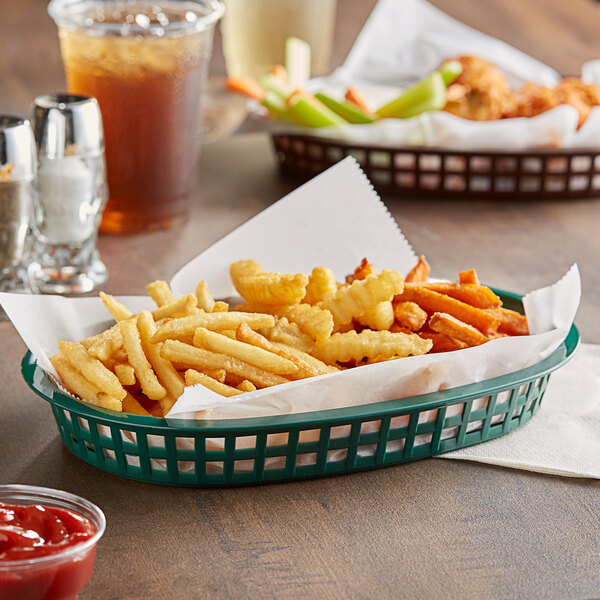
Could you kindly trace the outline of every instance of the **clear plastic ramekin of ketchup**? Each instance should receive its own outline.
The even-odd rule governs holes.
[[[85,499],[63,491],[40,487],[20,485],[0,485],[0,600],[76,600],[77,594],[89,581],[93,573],[97,542],[105,531],[105,517],[100,509]]]

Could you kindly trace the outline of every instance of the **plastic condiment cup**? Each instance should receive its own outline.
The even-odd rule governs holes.
[[[97,506],[81,497],[59,490],[34,486],[20,485],[0,485],[0,503],[26,506],[39,504],[44,506],[65,509],[86,517],[94,526],[96,530],[92,537],[78,544],[64,548],[53,554],[24,560],[0,561],[0,599],[5,600],[76,600],[77,594],[89,581],[93,573],[97,542],[104,533],[106,521],[103,513]]]

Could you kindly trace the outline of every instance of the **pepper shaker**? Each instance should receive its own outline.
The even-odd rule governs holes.
[[[33,183],[36,170],[36,154],[33,133],[29,121],[14,116],[0,116],[0,292],[28,292],[28,288],[24,271],[28,244],[28,232],[30,224],[34,187]],[[4,313],[0,311],[0,318],[5,318]]]
[[[101,214],[107,199],[102,122],[98,104],[93,97],[64,94],[38,96],[34,101],[32,123],[38,154],[38,168],[33,220],[35,259],[28,268],[29,280],[33,290],[44,293],[77,294],[90,292],[107,280],[107,271],[99,256],[97,248],[97,236]]]

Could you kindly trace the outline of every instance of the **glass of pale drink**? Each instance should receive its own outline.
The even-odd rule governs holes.
[[[112,233],[128,233],[169,227],[185,218],[189,210],[190,196],[196,184],[196,163],[201,141],[203,101],[206,95],[206,79],[212,47],[213,29],[225,9],[219,0],[51,0],[48,11],[57,24],[69,93],[93,96],[98,100],[103,119],[109,200],[102,216],[100,231]]]

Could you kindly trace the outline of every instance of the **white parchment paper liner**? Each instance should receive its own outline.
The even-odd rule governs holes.
[[[399,91],[437,68],[444,60],[462,55],[475,55],[493,63],[505,73],[513,89],[520,89],[528,80],[546,86],[555,86],[561,78],[555,70],[504,42],[465,25],[423,0],[380,0],[359,35],[344,64],[329,76],[313,80],[309,86],[312,91],[323,91],[341,99],[348,86],[358,86],[364,93],[371,106],[377,107],[399,95]],[[600,107],[596,107],[582,128],[577,131],[578,113],[574,106],[561,106],[535,117],[482,122],[469,121],[442,111],[433,111],[408,119],[385,119],[370,125],[351,125],[333,128],[307,129],[262,118],[247,125],[247,129],[267,129],[271,131],[296,133],[386,146],[417,145],[476,150],[483,149],[516,150],[545,147],[597,147],[600,136]],[[581,76],[587,82],[600,84],[600,60],[583,64]]]
[[[242,258],[254,258],[268,271],[309,272],[317,265],[328,265],[340,280],[365,256],[379,268],[396,268],[404,274],[415,264],[416,256],[391,216],[354,160],[347,158],[282,199],[222,239],[186,265],[173,277],[171,284],[175,294],[184,294],[194,290],[198,281],[206,279],[214,297],[227,297],[234,293],[228,274],[229,263]],[[501,338],[481,346],[450,353],[427,355],[380,363],[265,389],[227,399],[201,386],[188,387],[167,416],[175,425],[178,418],[224,419],[295,413],[366,404],[450,388],[513,372],[536,363],[550,354],[566,336],[572,324],[580,299],[580,280],[575,264],[563,278],[552,285],[525,295],[524,304],[533,336]],[[48,357],[55,353],[60,340],[79,340],[110,326],[111,320],[99,298],[70,298],[2,293],[0,302],[42,368],[53,374]],[[146,297],[119,297],[133,312],[152,307],[152,302]]]

